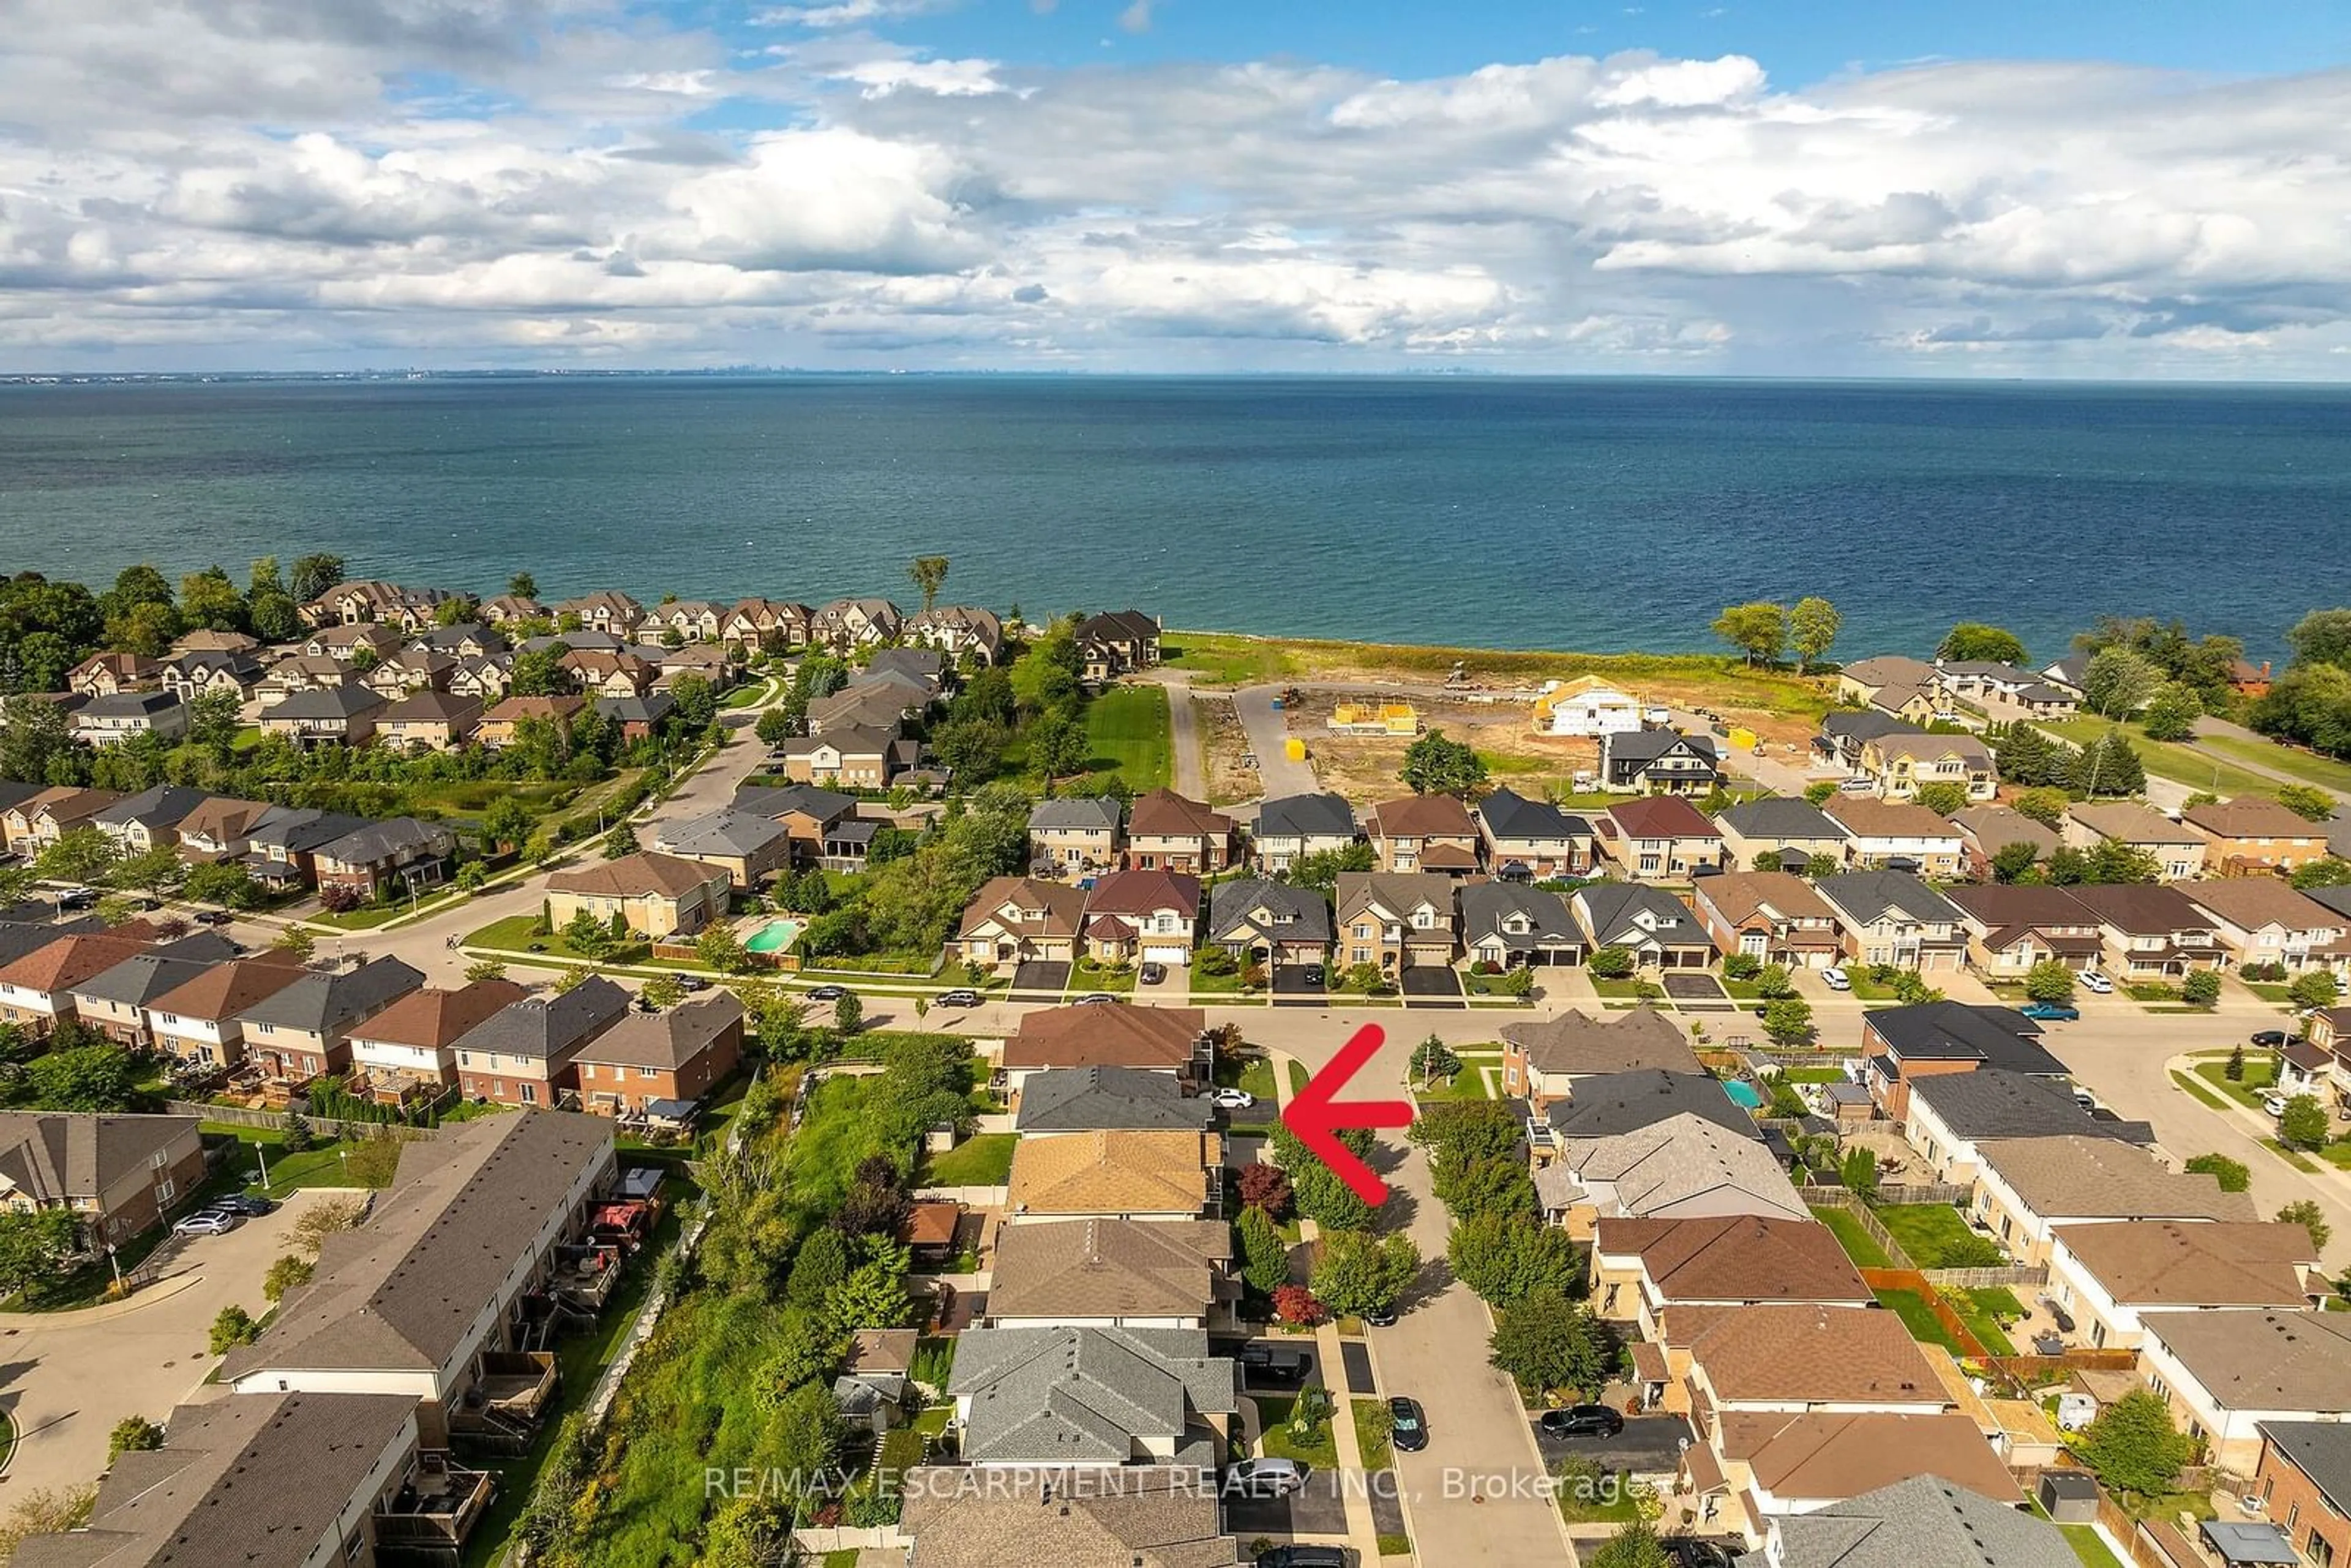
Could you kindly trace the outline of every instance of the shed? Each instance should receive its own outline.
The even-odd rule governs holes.
[[[2199,1530],[2204,1545],[2225,1568],[2295,1568],[2303,1562],[2283,1531],[2272,1521],[2201,1521]]]
[[[2053,1522],[2060,1524],[2093,1523],[2097,1516],[2098,1488],[2094,1476],[2084,1470],[2053,1469],[2043,1471],[2036,1493],[2041,1506]]]

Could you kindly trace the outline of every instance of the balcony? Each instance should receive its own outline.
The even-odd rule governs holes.
[[[479,1359],[476,1377],[447,1414],[451,1435],[477,1438],[502,1450],[527,1445],[553,1400],[559,1379],[558,1360],[551,1352],[486,1352]]]
[[[443,1454],[422,1455],[416,1470],[392,1498],[379,1504],[373,1520],[379,1558],[385,1561],[417,1556],[436,1562],[454,1562],[490,1504],[496,1490],[491,1475],[453,1465]]]

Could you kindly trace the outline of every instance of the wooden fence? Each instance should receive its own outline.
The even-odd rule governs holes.
[[[2022,1286],[2034,1288],[2047,1284],[2049,1272],[2046,1266],[2011,1265],[1998,1268],[1953,1268],[1921,1270],[1923,1277],[1938,1288],[1977,1290]]]
[[[1873,1291],[1905,1291],[1919,1297],[1958,1349],[1957,1354],[1964,1359],[1986,1360],[1990,1354],[1963,1319],[1938,1295],[1927,1277],[1915,1268],[1896,1269],[1861,1269],[1860,1273]]]
[[[286,1113],[182,1101],[165,1101],[165,1110],[172,1113],[197,1117],[213,1123],[265,1130],[283,1130],[286,1124]],[[404,1124],[368,1121],[349,1121],[304,1116],[315,1133],[329,1138],[371,1135],[377,1128]]]
[[[2164,1521],[2142,1521],[2128,1514],[2101,1489],[2097,1495],[2097,1519],[2110,1535],[2126,1545],[2137,1568],[2205,1568],[2205,1559],[2174,1525]]]
[[[1884,1205],[1965,1204],[1972,1199],[1973,1192],[1970,1186],[1950,1184],[1888,1184],[1878,1186],[1876,1200]]]
[[[1807,1206],[1834,1208],[1852,1216],[1864,1231],[1884,1251],[1895,1269],[1915,1274],[1918,1272],[1917,1266],[1865,1203],[1855,1195],[1842,1187],[1807,1186],[1800,1189]]]

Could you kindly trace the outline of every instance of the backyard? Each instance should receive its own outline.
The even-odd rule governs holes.
[[[1085,716],[1090,770],[1115,769],[1137,794],[1169,786],[1172,777],[1172,742],[1167,693],[1164,687],[1149,684],[1113,686],[1086,705]]]
[[[1961,1354],[1961,1346],[1936,1315],[1925,1297],[1911,1290],[1878,1290],[1875,1293],[1880,1304],[1899,1316],[1912,1338],[1919,1343],[1939,1345],[1956,1354]]]
[[[1327,1421],[1315,1427],[1311,1435],[1302,1438],[1294,1434],[1289,1423],[1296,1402],[1292,1396],[1252,1395],[1259,1414],[1264,1455],[1302,1461],[1317,1471],[1332,1471],[1337,1466],[1335,1445]]]
[[[1888,1268],[1893,1266],[1889,1256],[1864,1228],[1856,1217],[1847,1210],[1823,1206],[1815,1206],[1811,1209],[1814,1217],[1834,1235],[1849,1258],[1858,1268]]]
[[[1949,1204],[1891,1205],[1874,1210],[1878,1219],[1918,1269],[1929,1269],[1983,1266],[1986,1239],[1970,1228],[1955,1207]]]
[[[1018,1134],[976,1134],[951,1150],[929,1156],[922,1179],[925,1185],[943,1186],[997,1186],[1008,1181]]]

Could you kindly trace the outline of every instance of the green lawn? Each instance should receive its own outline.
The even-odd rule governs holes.
[[[2174,1070],[2169,1075],[2177,1087],[2211,1110],[2223,1110],[2227,1109],[2227,1102],[2206,1086],[2191,1074]]]
[[[2127,1568],[2111,1552],[2093,1526],[2086,1524],[2069,1524],[2057,1527],[2076,1555],[2087,1568]]]
[[[1303,1090],[1310,1080],[1311,1074],[1302,1063],[1291,1060],[1288,1065],[1288,1074],[1292,1096]]]
[[[1939,1292],[1986,1350],[1996,1355],[2015,1354],[2015,1346],[2000,1326],[1999,1314],[2009,1313],[2021,1317],[2023,1310],[2011,1292],[1999,1287],[1987,1290],[1951,1290]]]
[[[1816,1068],[1786,1068],[1780,1072],[1780,1081],[1792,1084],[1814,1084],[1839,1083],[1846,1081],[1846,1075],[1841,1067],[1820,1067]]]
[[[1069,990],[1080,994],[1094,991],[1113,994],[1132,993],[1136,984],[1136,970],[1133,965],[1119,967],[1100,965],[1090,957],[1081,959],[1073,966]]]
[[[1113,686],[1087,704],[1085,717],[1089,751],[1088,770],[1115,769],[1137,793],[1168,786],[1172,779],[1172,739],[1167,692],[1156,684]]]
[[[2351,799],[2351,765],[2272,742],[2241,740],[2231,736],[2199,737],[2196,747],[2242,762],[2256,765],[2330,791],[2342,798]]]
[[[929,1156],[924,1180],[928,1185],[946,1186],[999,1186],[1008,1180],[1013,1155],[1019,1140],[1018,1134],[977,1134],[946,1153]]]
[[[1857,1268],[1891,1268],[1892,1260],[1882,1247],[1865,1230],[1857,1218],[1847,1210],[1823,1206],[1813,1206],[1812,1211],[1815,1218],[1834,1234]]]
[[[1289,1421],[1294,1400],[1288,1396],[1253,1395],[1260,1417],[1265,1455],[1301,1460],[1318,1470],[1335,1470],[1337,1462],[1334,1441],[1327,1422],[1307,1439],[1299,1439],[1290,1430]]]
[[[2226,1059],[2194,1064],[2194,1072],[2219,1093],[2253,1109],[2260,1109],[2260,1096],[2271,1087],[2274,1075],[2274,1063],[2262,1053],[2248,1051],[2241,1080],[2231,1081],[2226,1075]]]
[[[1947,1260],[1956,1246],[1970,1244],[1974,1237],[1956,1209],[1949,1204],[1894,1205],[1876,1209],[1876,1217],[1900,1247],[1921,1270],[1954,1266]]]
[[[2229,798],[2241,795],[2271,796],[2277,787],[2276,781],[2233,764],[2224,757],[2186,743],[2151,741],[2137,726],[2121,726],[2149,775],[2173,780],[2197,790],[2210,791]],[[2079,746],[2103,738],[2115,724],[2104,718],[2085,717],[2065,720],[2034,721],[2035,726]]]
[[[552,958],[586,960],[558,934],[532,935],[538,917],[532,915],[519,915],[501,919],[471,933],[462,940],[465,946],[520,953],[538,953]],[[645,959],[651,948],[641,940],[617,949],[612,955],[595,962],[625,964]]]
[[[1237,1087],[1253,1095],[1256,1103],[1250,1109],[1231,1113],[1231,1126],[1234,1131],[1270,1127],[1280,1116],[1276,1083],[1270,1060],[1260,1056],[1249,1058],[1237,1064],[1228,1062],[1218,1065],[1215,1080],[1220,1087]]]
[[[1913,1339],[1922,1343],[1938,1344],[1957,1354],[1961,1351],[1958,1342],[1944,1327],[1925,1299],[1913,1291],[1886,1290],[1875,1292],[1880,1304],[1898,1314]]]
[[[1357,1398],[1352,1401],[1353,1421],[1363,1468],[1368,1472],[1384,1469],[1392,1465],[1391,1423],[1385,1402],[1374,1398]]]
[[[204,1123],[202,1132],[234,1136],[244,1147],[229,1155],[225,1173],[249,1173],[257,1167],[254,1149],[258,1145],[266,1159],[268,1180],[262,1192],[279,1199],[305,1186],[387,1186],[397,1161],[391,1155],[360,1157],[356,1167],[343,1156],[359,1145],[329,1140],[298,1154],[283,1154],[283,1131]]]

